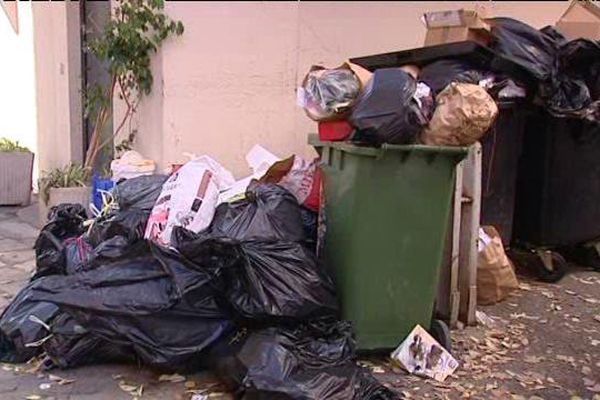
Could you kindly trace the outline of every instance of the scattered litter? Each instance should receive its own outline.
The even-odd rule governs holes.
[[[29,395],[24,398],[27,400],[41,400],[42,398],[41,396],[37,395],[33,394],[35,395]]]
[[[39,385],[39,389],[42,390],[47,390],[51,388],[51,384],[49,383],[42,383]]]
[[[458,362],[425,330],[418,324],[402,343],[391,355],[392,360],[397,363],[408,372],[412,374],[426,376],[442,382],[458,368]]]
[[[495,326],[496,324],[494,318],[489,316],[485,313],[483,311],[477,310],[476,313],[476,319],[478,323],[486,327],[491,328]]]
[[[158,379],[159,382],[168,382],[177,383],[186,381],[186,378],[183,376],[178,374],[174,374],[170,375],[162,374]]]
[[[131,384],[123,380],[121,380],[118,384],[119,388],[125,392],[129,393],[130,395],[134,397],[138,397],[138,398],[142,396],[143,392],[144,385],[143,384],[139,385]]]

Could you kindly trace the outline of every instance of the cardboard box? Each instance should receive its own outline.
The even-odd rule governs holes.
[[[595,40],[600,40],[600,6],[598,3],[589,1],[579,1],[575,0],[570,5],[563,15],[561,16],[556,24],[556,28],[570,40],[581,38],[585,38]]]
[[[490,31],[490,27],[475,10],[458,10],[435,12],[425,13],[423,17],[427,30],[424,46],[428,46],[469,40],[477,42],[483,45],[488,45],[491,38]]]

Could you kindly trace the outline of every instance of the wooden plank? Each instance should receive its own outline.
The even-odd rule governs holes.
[[[475,317],[477,297],[477,244],[480,219],[481,197],[481,145],[477,143],[470,148],[468,156],[464,162],[463,179],[463,196],[472,199],[472,201],[462,203],[459,245],[459,280],[460,304],[459,319],[468,325],[473,325],[477,322]]]
[[[461,207],[463,200],[463,163],[458,164],[456,168],[456,172],[453,201],[448,232],[447,233],[444,254],[440,276],[440,281],[437,295],[436,310],[439,315],[448,321],[450,328],[456,328],[459,314],[460,299],[460,295],[458,283],[459,279],[459,245],[461,218]]]

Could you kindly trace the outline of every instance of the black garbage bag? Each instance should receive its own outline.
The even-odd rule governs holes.
[[[205,286],[187,292],[174,306],[155,313],[140,315],[129,315],[115,312],[107,313],[100,313],[80,308],[67,307],[69,313],[96,338],[102,338],[101,343],[90,337],[80,338],[83,351],[94,345],[106,348],[113,347],[109,360],[121,357],[122,349],[131,349],[130,353],[141,362],[164,370],[175,371],[185,371],[194,370],[202,362],[203,352],[213,344],[231,331],[233,326],[220,309],[211,290]],[[72,355],[70,362],[79,362],[79,355]],[[61,361],[60,353],[55,357]]]
[[[507,57],[524,68],[534,77],[538,80],[536,90],[540,101],[553,116],[560,117],[570,117],[595,121],[600,120],[600,103],[593,102],[593,93],[585,76],[578,72],[574,64],[582,65],[576,54],[581,50],[582,59],[598,57],[598,51],[588,44],[583,46],[580,41],[568,42],[563,35],[550,26],[541,30],[537,30],[521,22],[508,18],[494,18],[489,20],[492,26],[492,34],[495,38],[493,46],[494,50]]]
[[[43,227],[35,243],[36,265],[36,270],[31,280],[34,280],[44,276],[56,274],[64,274],[66,265],[65,248],[64,242],[68,239],[78,237],[85,231],[82,224],[87,218],[86,210],[80,204],[62,204],[57,206],[52,207],[48,215],[49,222]]]
[[[131,363],[136,361],[135,354],[132,348],[111,343],[91,333],[67,313],[62,313],[55,317],[50,326],[51,336],[41,345],[47,357],[43,363],[44,369],[49,370],[55,368],[67,369],[79,366],[112,362]]]
[[[235,317],[242,319],[244,324],[258,324],[289,320],[300,320],[312,317],[335,314],[338,307],[333,283],[323,267],[318,264],[313,252],[301,243],[277,241],[246,241],[238,243],[229,239],[209,239],[186,231],[178,226],[174,231],[175,243],[182,255],[193,262],[199,269],[204,269],[215,277],[213,284],[235,314]]]
[[[127,239],[130,244],[144,239],[145,228],[150,214],[150,210],[146,210],[134,208],[129,208],[124,210],[114,211],[95,222],[90,231],[89,236],[91,242],[95,247],[115,236],[121,236]]]
[[[226,294],[229,301],[237,312],[243,317],[256,322],[263,320],[268,322],[278,318],[301,320],[318,316],[336,314],[338,307],[333,282],[323,267],[318,264],[313,253],[300,243],[278,242],[255,242],[242,242],[240,262],[236,264],[237,268],[224,271],[225,280],[229,283]]]
[[[105,264],[135,258],[149,254],[151,250],[148,242],[143,240],[131,243],[126,237],[120,236],[114,236],[109,239],[99,244],[90,254],[84,267],[87,270],[95,268]]]
[[[452,82],[477,84],[488,75],[487,73],[475,67],[467,61],[458,59],[442,59],[426,65],[420,70],[419,79],[424,82],[437,94]]]
[[[424,126],[428,123],[428,119],[415,98],[417,83],[409,74],[397,68],[377,69],[357,100],[351,114],[350,121],[357,130],[353,140],[378,145],[385,143],[396,144],[413,143]]]
[[[31,288],[33,298],[40,301],[49,301],[62,307],[76,307],[84,309],[88,312],[113,312],[130,315],[139,315],[157,312],[170,307],[179,300],[180,294],[169,274],[151,254],[137,258],[118,261],[111,264],[105,264],[95,269],[68,276],[53,276],[36,286]]]
[[[558,56],[560,69],[573,78],[583,80],[589,90],[592,101],[600,100],[600,41],[594,41],[586,39],[577,39],[569,42],[560,47]]]
[[[0,318],[0,362],[22,363],[27,361],[41,352],[41,344],[35,344],[50,334],[47,328],[53,319],[59,312],[59,307],[52,303],[39,301],[32,298],[32,288],[44,282],[42,281],[55,277],[45,277],[32,282],[21,290],[2,314]]]
[[[540,81],[545,82],[551,80],[556,74],[556,53],[560,44],[566,42],[565,38],[554,30],[547,29],[543,31],[538,30],[520,21],[514,19],[503,17],[497,17],[488,20],[492,27],[491,32],[494,38],[493,45],[493,49],[503,55],[525,68],[531,75]]]
[[[301,215],[302,223],[306,239],[305,243],[314,253],[316,250],[317,243],[318,237],[318,213],[312,210],[302,206],[300,211]]]
[[[128,179],[118,183],[113,190],[113,194],[121,210],[126,210],[130,208],[134,208],[151,211],[162,189],[162,186],[169,176],[156,174],[154,175],[149,175]]]
[[[348,400],[391,400],[401,398],[397,394],[380,384],[366,371],[353,363],[354,347],[350,326],[347,322],[322,321],[315,323],[309,323],[294,329],[277,327],[251,332],[247,336],[239,335],[234,339],[223,341],[211,350],[210,357],[214,370],[233,391],[242,399],[264,400],[281,399],[305,400],[309,399]]]
[[[218,305],[212,284],[212,276],[198,268],[174,251],[150,245],[150,252],[136,257],[127,257],[75,275],[47,277],[32,289],[34,300],[51,302],[70,315],[92,335],[116,346],[130,348],[137,359],[144,363],[165,369],[178,370],[193,368],[202,351],[228,332],[232,325],[228,317]],[[86,348],[95,342],[89,338],[72,338]],[[57,361],[67,365],[69,360]]]
[[[248,190],[246,194],[246,199],[231,203],[224,203],[218,206],[210,226],[201,234],[211,237],[226,237],[239,240],[279,240],[292,242],[305,240],[304,228],[302,223],[301,208],[296,199],[287,189],[275,184],[259,184]]]

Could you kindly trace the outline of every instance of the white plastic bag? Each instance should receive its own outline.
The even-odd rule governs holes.
[[[117,181],[121,179],[129,179],[144,175],[149,175],[154,173],[156,166],[154,160],[146,159],[139,153],[131,150],[125,152],[120,158],[112,161],[111,166],[112,175],[114,180]]]
[[[230,172],[221,166],[218,162],[207,156],[203,156],[189,161],[170,176],[163,186],[160,194],[153,208],[146,227],[145,238],[167,247],[170,243],[172,229],[176,226],[180,226],[197,233],[209,226],[213,218],[220,191],[225,190],[233,184],[234,180]]]

